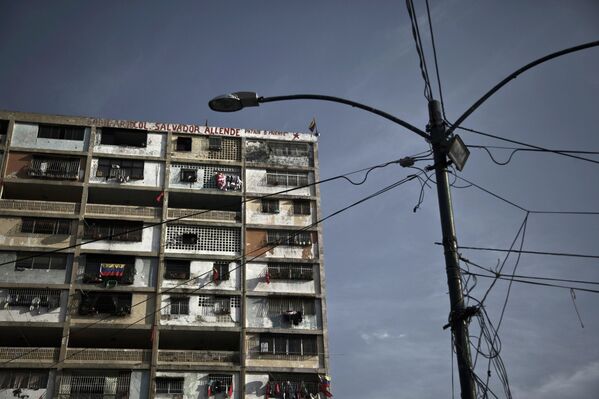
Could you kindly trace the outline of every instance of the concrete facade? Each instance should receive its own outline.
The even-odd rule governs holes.
[[[109,399],[208,398],[208,385],[232,387],[232,398],[265,398],[267,386],[289,381],[296,387],[306,384],[311,394],[318,396],[317,379],[328,372],[328,354],[325,285],[320,227],[316,223],[320,216],[319,187],[311,184],[318,180],[317,142],[314,134],[167,123],[56,116],[0,111],[0,126],[6,126],[6,134],[0,134],[0,342],[0,373],[6,373],[32,399],[84,399],[96,394]],[[13,396],[11,386],[0,390],[0,399]],[[219,173],[227,177],[225,188],[218,182]],[[225,391],[209,397],[226,398]],[[265,194],[271,202],[261,202]]]

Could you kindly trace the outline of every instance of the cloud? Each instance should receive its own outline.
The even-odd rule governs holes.
[[[406,334],[402,334],[394,335],[390,334],[387,330],[378,330],[370,333],[364,332],[360,333],[360,338],[368,344],[393,339],[398,339],[406,337]]]
[[[574,371],[554,375],[539,386],[528,389],[514,389],[514,397],[521,397],[531,399],[544,399],[573,398],[594,397],[599,391],[599,361],[595,361],[585,365]]]

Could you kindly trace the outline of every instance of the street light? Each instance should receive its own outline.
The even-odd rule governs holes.
[[[471,362],[466,310],[464,304],[461,275],[458,260],[457,245],[447,168],[450,163],[446,156],[451,152],[451,158],[460,171],[463,167],[469,154],[463,142],[459,140],[451,140],[442,117],[440,103],[435,100],[429,101],[429,124],[427,128],[430,134],[388,113],[366,105],[342,98],[324,95],[308,94],[301,94],[271,97],[262,97],[253,92],[236,92],[219,96],[209,101],[209,106],[212,110],[220,112],[234,112],[250,106],[257,106],[261,103],[281,101],[306,99],[328,101],[340,103],[365,110],[383,117],[410,130],[432,144],[441,223],[445,256],[447,278],[449,289],[451,310],[450,317],[450,325],[455,338],[454,342],[457,355],[457,359],[462,395],[463,399],[474,399],[476,394]]]

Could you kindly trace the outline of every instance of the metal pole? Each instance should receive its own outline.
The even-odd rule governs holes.
[[[450,318],[450,323],[453,334],[458,367],[462,399],[475,399],[476,393],[472,369],[469,343],[468,324],[464,317],[464,302],[458,258],[456,237],[451,198],[447,169],[447,130],[441,115],[440,102],[433,100],[428,103],[431,135],[431,142],[433,147],[435,171],[445,259],[451,309]]]

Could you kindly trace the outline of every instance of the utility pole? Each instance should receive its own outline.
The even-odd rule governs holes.
[[[433,100],[428,103],[429,115],[429,125],[434,157],[434,164],[437,188],[446,270],[450,300],[450,325],[453,335],[458,367],[462,399],[476,399],[476,390],[471,361],[468,327],[466,317],[457,249],[457,243],[447,168],[448,164],[447,153],[449,145],[448,134],[442,115],[439,101]]]

